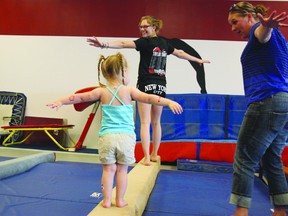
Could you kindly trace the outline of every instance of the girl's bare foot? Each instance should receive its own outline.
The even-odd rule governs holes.
[[[144,157],[144,161],[143,159],[142,164],[146,166],[150,166],[150,158]]]
[[[102,204],[101,202],[102,207],[106,208],[110,208],[111,206],[111,201],[107,201],[103,200]]]
[[[128,203],[124,200],[120,201],[116,201],[116,207],[121,208],[128,205]]]

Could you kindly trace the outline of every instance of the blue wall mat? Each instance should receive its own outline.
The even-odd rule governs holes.
[[[161,119],[162,131],[162,140],[181,140],[202,139],[223,140],[227,139],[237,140],[238,134],[246,108],[245,97],[238,95],[228,95],[206,94],[168,94],[167,97],[178,102],[183,107],[184,111],[181,115],[174,115],[168,107],[164,107]],[[138,142],[140,139],[140,121],[137,108],[136,111],[136,122],[135,129]]]

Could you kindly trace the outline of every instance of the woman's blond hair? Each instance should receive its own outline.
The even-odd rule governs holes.
[[[259,13],[260,14],[264,17],[265,17],[269,8],[268,8],[263,5],[259,4],[255,6],[248,2],[239,2],[237,3],[232,5],[229,10],[229,14],[233,14],[236,13],[243,17],[247,15],[248,14],[252,14],[255,20],[258,20],[257,14]]]
[[[153,16],[146,15],[146,16],[141,17],[139,24],[140,27],[142,21],[145,20],[151,25],[155,27],[155,30],[157,34],[158,34],[160,30],[163,26],[163,22],[164,21],[160,20],[157,19]]]

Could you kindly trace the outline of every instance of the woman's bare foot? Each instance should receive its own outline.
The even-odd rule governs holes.
[[[248,216],[248,209],[246,208],[241,207],[237,207],[234,214],[231,216]]]
[[[153,162],[157,162],[157,155],[151,155],[150,158],[151,161]]]
[[[106,208],[110,208],[111,206],[111,201],[107,201],[103,200],[102,204],[101,202],[102,207]]]
[[[143,162],[142,160],[142,164],[146,166],[150,166],[150,157],[148,158],[149,157],[144,157]]]
[[[116,201],[116,207],[121,208],[128,205],[128,203],[124,200],[120,201]]]
[[[274,210],[274,212],[272,216],[287,216],[286,211],[286,207],[285,206],[281,207],[283,206],[279,207],[281,206],[277,207],[275,207]]]

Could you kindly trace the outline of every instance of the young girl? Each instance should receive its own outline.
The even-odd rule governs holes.
[[[98,76],[100,87],[88,92],[76,94],[60,99],[47,105],[48,106],[57,110],[63,105],[79,103],[83,102],[100,100],[102,104],[102,125],[99,134],[99,152],[100,160],[103,165],[102,184],[102,188],[104,197],[102,205],[105,209],[111,206],[112,192],[115,174],[116,176],[116,207],[124,207],[128,203],[124,200],[124,196],[127,186],[127,175],[128,165],[135,163],[134,151],[136,140],[136,136],[134,130],[134,118],[132,100],[139,101],[143,103],[148,103],[161,106],[169,106],[173,113],[178,114],[182,113],[182,107],[177,103],[171,100],[159,96],[146,94],[133,87],[126,86],[129,82],[127,67],[127,61],[121,53],[107,57],[101,56],[98,65]],[[100,81],[100,69],[107,82],[104,86]]]
[[[136,49],[140,54],[140,60],[138,74],[137,88],[143,92],[160,96],[166,98],[166,63],[167,57],[171,54],[181,59],[192,61],[201,64],[211,62],[208,60],[203,60],[190,55],[181,50],[176,49],[169,44],[167,40],[162,37],[158,37],[159,32],[163,24],[162,20],[159,20],[152,16],[142,16],[138,26],[142,37],[136,40],[126,41],[120,40],[108,42],[101,42],[96,38],[94,37],[87,40],[91,45],[96,47],[117,49],[126,48]],[[141,123],[140,132],[141,139],[144,156],[144,164],[148,166],[150,165],[150,160],[154,162],[157,158],[158,150],[160,146],[162,131],[160,122],[162,111],[162,106],[152,105],[140,102],[137,103]],[[152,142],[153,148],[150,157],[150,123],[152,126]],[[157,86],[157,88],[151,88],[151,86]]]

